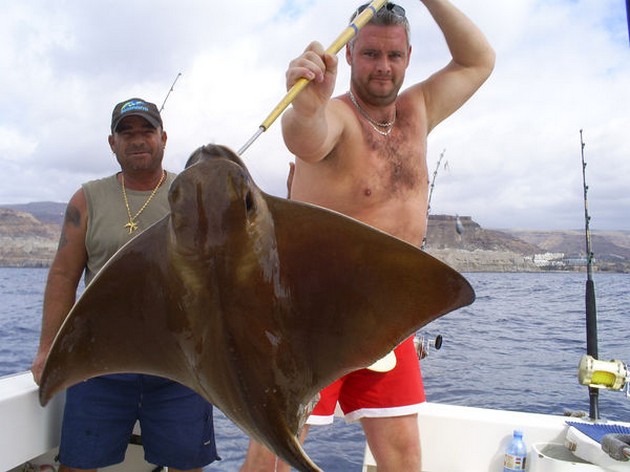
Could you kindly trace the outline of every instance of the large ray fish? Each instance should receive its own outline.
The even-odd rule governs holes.
[[[320,390],[347,372],[370,365],[429,321],[475,300],[472,288],[460,274],[413,246],[336,212],[264,194],[255,184],[241,160],[226,147],[208,145],[192,153],[189,166],[173,182],[169,195],[171,213],[121,248],[86,289],[61,327],[46,363],[41,382],[40,399],[44,405],[56,392],[89,378],[103,374],[129,372],[153,374],[173,379],[195,390],[220,409],[250,436],[262,442],[299,471],[319,471],[302,449],[296,436]]]

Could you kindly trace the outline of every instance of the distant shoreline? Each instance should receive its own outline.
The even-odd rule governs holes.
[[[584,232],[576,230],[558,231],[523,230],[498,230],[484,229],[469,216],[430,215],[427,234],[426,252],[439,259],[460,272],[579,272],[584,270]],[[0,267],[31,268],[49,267],[56,253],[66,203],[38,202],[0,208]],[[594,270],[603,272],[630,273],[630,231],[592,231],[593,251],[595,255]]]
[[[526,262],[526,257],[515,253],[507,253],[500,251],[466,251],[450,249],[434,250],[428,249],[427,253],[440,260],[461,273],[553,273],[576,272],[586,272],[586,266],[573,266],[562,269],[542,268]],[[49,260],[33,259],[14,259],[10,261],[0,258],[0,268],[19,269],[49,269],[54,253]],[[596,263],[593,268],[594,272],[611,273],[630,273],[630,265],[620,268],[616,266],[611,269],[605,266],[601,267]]]

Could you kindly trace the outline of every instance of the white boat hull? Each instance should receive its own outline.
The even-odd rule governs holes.
[[[0,378],[0,416],[3,426],[0,430],[0,470],[9,470],[20,465],[53,449],[59,444],[60,427],[63,410],[63,395],[59,395],[52,400],[46,408],[42,408],[39,403],[37,386],[34,382],[29,371],[25,373]]]
[[[467,407],[433,403],[425,403],[422,408],[419,418],[423,459],[423,470],[430,472],[498,472],[502,470],[503,455],[515,429],[522,430],[529,449],[527,471],[532,472],[561,472],[630,471],[630,462],[616,462],[601,453],[597,465],[585,462],[572,454],[565,446],[568,417]],[[58,445],[63,409],[63,395],[57,395],[44,409],[39,405],[37,385],[33,381],[30,372],[0,378],[0,416],[4,427],[0,429],[0,470],[9,471],[16,470],[27,462],[37,465],[52,463]],[[118,470],[151,471],[155,466],[142,460],[142,448],[129,446],[125,463],[104,469],[109,472]],[[363,472],[376,472],[375,463],[370,451],[366,448]]]
[[[568,428],[565,421],[575,419],[561,416],[458,406],[434,403],[425,403],[419,415],[423,468],[427,472],[502,472],[504,453],[516,428],[522,430],[528,447],[527,472],[561,472],[630,471],[630,462],[617,462],[602,454],[598,459],[607,465],[601,466],[586,462],[572,454],[565,446],[565,439]],[[375,460],[366,446],[363,472],[376,472]]]

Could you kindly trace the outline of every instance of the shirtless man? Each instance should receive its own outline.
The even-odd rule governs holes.
[[[332,99],[337,73],[337,57],[327,54],[320,43],[312,43],[301,56],[291,62],[286,75],[288,88],[303,77],[311,81],[282,117],[283,137],[288,148],[297,158],[291,188],[291,198],[327,207],[371,225],[419,247],[425,234],[428,193],[428,175],[426,161],[427,136],[432,129],[466,102],[489,76],[494,66],[495,55],[484,36],[470,20],[447,0],[421,0],[444,34],[452,59],[444,68],[399,94],[410,59],[409,24],[400,6],[388,2],[346,47],[346,59],[351,68],[350,91]],[[424,401],[424,391],[413,339],[409,338],[396,348],[397,366],[388,373],[380,373],[365,369],[349,374],[322,391],[321,398],[307,424],[331,423],[337,400],[348,421],[360,421],[380,471],[421,471],[421,456],[417,418],[418,405]],[[259,444],[252,442],[242,471],[289,470],[285,463],[277,463],[272,454]],[[358,8],[352,19],[365,8],[367,4]]]

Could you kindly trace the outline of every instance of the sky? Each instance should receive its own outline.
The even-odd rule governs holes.
[[[0,204],[40,201],[66,202],[83,182],[114,173],[119,169],[107,143],[112,108],[119,101],[138,96],[162,106],[177,77],[162,113],[168,140],[164,164],[169,171],[181,171],[188,156],[199,146],[212,142],[240,150],[284,95],[286,65],[314,39],[328,47],[343,30],[360,1],[334,0],[232,0],[225,2],[202,0],[0,0]],[[584,206],[580,130],[583,136],[591,230],[630,230],[630,46],[624,0],[453,0],[482,30],[498,54],[495,71],[475,96],[430,134],[427,160],[431,179],[437,169],[431,201],[431,213],[469,216],[486,229],[584,229]],[[443,35],[419,0],[401,0],[411,24],[412,57],[404,85],[416,84],[451,60]],[[283,145],[279,120],[263,133],[242,156],[259,187],[267,193],[284,197],[290,154]],[[349,89],[349,70],[341,53],[336,95]]]

